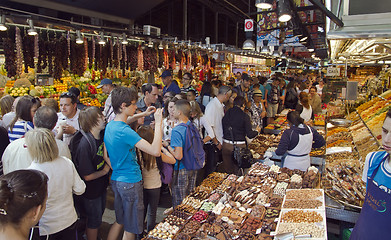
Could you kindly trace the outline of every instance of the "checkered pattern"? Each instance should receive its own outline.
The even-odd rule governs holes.
[[[173,174],[172,189],[173,205],[174,209],[177,205],[180,205],[182,201],[186,196],[190,194],[191,190],[195,187],[196,181],[197,171],[195,170],[190,170],[182,169],[178,171],[175,170]]]

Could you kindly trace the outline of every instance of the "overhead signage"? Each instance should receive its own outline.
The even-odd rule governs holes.
[[[245,32],[252,32],[254,27],[253,20],[251,19],[245,19]]]
[[[340,76],[340,68],[332,67],[328,67],[327,69],[326,76]]]

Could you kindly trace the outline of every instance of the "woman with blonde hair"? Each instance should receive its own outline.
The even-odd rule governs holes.
[[[33,160],[29,168],[44,172],[49,177],[48,186],[48,196],[46,209],[39,223],[40,235],[46,237],[47,235],[50,239],[63,240],[77,240],[77,235],[76,227],[77,215],[74,206],[72,194],[80,195],[84,193],[86,186],[79,176],[71,160],[64,157],[59,157],[59,151],[54,136],[50,130],[41,128],[37,128],[27,132],[25,137],[27,148]]]
[[[12,107],[14,100],[14,98],[13,97],[9,95],[4,95],[0,100],[1,117],[2,117],[6,114],[12,111]]]

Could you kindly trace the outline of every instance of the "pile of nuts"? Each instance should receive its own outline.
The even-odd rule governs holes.
[[[290,190],[286,192],[286,198],[289,199],[315,199],[319,197],[323,196],[321,190],[315,189],[293,189],[295,190]]]
[[[314,238],[324,238],[325,236],[325,229],[313,223],[280,223],[279,228],[277,234],[292,232],[296,235],[304,235],[309,234]]]
[[[282,217],[281,218],[281,222],[297,223],[301,223],[305,222],[310,223],[316,223],[324,221],[322,215],[314,211],[293,210],[290,211],[283,213]]]
[[[289,182],[290,180],[290,176],[286,173],[280,173],[277,178],[278,181],[283,182]]]
[[[179,227],[174,225],[170,225],[168,222],[161,222],[151,231],[150,231],[148,235],[151,237],[153,237],[159,239],[172,239],[175,234],[179,231]]]
[[[307,172],[304,176],[303,179],[303,188],[313,188],[317,182],[318,178],[317,170],[316,168],[316,172],[312,170]]]
[[[283,208],[287,208],[306,209],[316,209],[320,208],[323,204],[322,205],[322,201],[318,200],[308,199],[303,199],[301,200],[286,200],[283,206]]]
[[[212,172],[208,177],[209,178],[204,179],[202,183],[200,184],[206,187],[213,189],[216,189],[221,183],[225,178],[228,175],[225,173]]]

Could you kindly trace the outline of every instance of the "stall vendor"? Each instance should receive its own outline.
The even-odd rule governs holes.
[[[362,177],[363,181],[367,183],[367,188],[365,200],[360,214],[350,238],[351,240],[388,239],[391,235],[390,220],[391,222],[391,161],[390,157],[391,149],[391,110],[387,112],[382,129],[382,144],[384,151],[372,152],[367,155]]]
[[[298,169],[302,171],[306,171],[309,166],[310,168],[310,158],[309,154],[312,148],[319,148],[325,145],[325,140],[315,129],[304,124],[304,120],[300,117],[299,113],[295,111],[292,111],[287,114],[287,118],[290,128],[284,131],[277,149],[275,153],[280,156],[287,154],[284,161],[283,166],[293,170]]]

